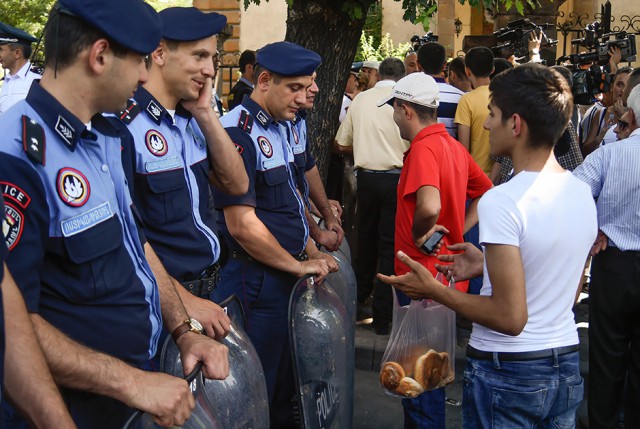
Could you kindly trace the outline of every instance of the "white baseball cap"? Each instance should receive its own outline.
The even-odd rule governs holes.
[[[362,67],[367,68],[371,68],[377,70],[378,70],[380,63],[381,62],[373,61],[364,61],[362,65]]]
[[[396,98],[420,105],[436,109],[439,105],[439,90],[436,82],[433,77],[421,72],[410,74],[399,80],[394,86],[391,94],[378,102],[378,107],[388,104],[393,105],[393,100]]]

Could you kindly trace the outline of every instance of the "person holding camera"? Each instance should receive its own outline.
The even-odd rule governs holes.
[[[480,295],[469,295],[452,288],[443,287],[426,268],[403,252],[398,252],[398,258],[412,270],[401,276],[378,276],[381,280],[392,285],[414,299],[430,298],[451,308],[474,322],[468,347],[463,398],[463,424],[465,428],[536,427],[574,427],[576,410],[582,401],[583,382],[579,369],[579,341],[572,308],[580,289],[584,264],[597,233],[596,209],[589,187],[561,167],[553,154],[553,146],[565,129],[572,111],[572,96],[566,81],[559,73],[539,64],[526,64],[499,74],[491,83],[490,113],[483,126],[490,131],[491,154],[512,157],[516,176],[506,183],[489,190],[482,198],[478,206],[480,241],[484,248],[484,254],[469,243],[450,245],[449,250],[465,252],[438,257],[454,264],[437,267],[450,278],[468,279],[484,271],[484,280]]]
[[[405,156],[404,164],[398,185],[395,230],[395,252],[403,251],[435,275],[435,257],[431,254],[438,244],[441,231],[447,233],[441,241],[447,245],[462,241],[464,233],[477,222],[477,200],[493,186],[488,178],[465,149],[449,135],[444,123],[438,123],[439,87],[434,78],[424,73],[415,73],[407,76],[396,83],[390,96],[380,101],[379,105],[389,104],[393,106],[393,118],[400,131],[401,137],[411,142]],[[405,414],[405,428],[444,427],[445,399],[444,388],[427,392],[415,399],[403,399]],[[402,275],[410,269],[396,258],[394,270],[396,275]],[[463,281],[456,284],[456,288],[466,292],[469,282]],[[468,198],[472,201],[467,211],[465,206]],[[444,247],[442,252],[449,253]]]

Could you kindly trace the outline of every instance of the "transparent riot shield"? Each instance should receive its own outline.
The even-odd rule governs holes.
[[[230,428],[269,429],[269,414],[267,390],[261,363],[256,351],[244,330],[244,316],[241,305],[235,295],[219,305],[227,312],[231,320],[231,333],[221,342],[229,348],[229,376],[223,381],[206,379],[198,372],[190,383],[196,402],[196,406],[189,420],[181,427],[185,429],[225,429]],[[161,359],[161,371],[179,377],[183,377],[183,369],[178,348],[170,336],[168,337],[162,350]],[[124,429],[146,429],[157,428],[151,417],[145,413],[133,417]]]
[[[289,306],[291,351],[297,390],[302,429],[348,429],[352,427],[353,404],[353,368],[348,362],[354,359],[348,355],[354,348],[346,343],[353,342],[353,336],[350,332],[351,320],[341,299],[326,279],[322,284],[316,284],[311,277],[304,277],[297,282],[291,295]]]

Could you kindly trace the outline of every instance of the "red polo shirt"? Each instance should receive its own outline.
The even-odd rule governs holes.
[[[412,236],[412,228],[418,189],[423,186],[432,186],[440,190],[441,209],[437,223],[446,227],[451,232],[444,236],[440,254],[452,254],[444,245],[463,242],[463,234],[466,200],[479,197],[491,188],[492,184],[488,177],[476,163],[461,143],[449,136],[444,124],[435,124],[425,128],[416,135],[404,156],[404,163],[398,186],[395,239],[395,251],[401,250],[412,258],[425,266],[435,277],[436,273],[435,264],[438,258],[428,256],[422,253],[415,247]],[[408,272],[408,266],[395,259],[395,274],[400,275]],[[468,280],[456,283],[456,288],[466,292],[468,288]]]

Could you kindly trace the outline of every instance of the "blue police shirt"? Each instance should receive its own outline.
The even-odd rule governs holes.
[[[124,120],[132,138],[123,138],[123,163],[133,198],[143,220],[145,235],[170,274],[180,281],[193,280],[219,259],[220,246],[215,233],[215,218],[213,208],[209,204],[210,198],[208,149],[205,138],[192,115],[179,104],[174,117],[144,88],[140,86],[134,97],[141,112]]]
[[[257,217],[261,220],[278,241],[283,248],[293,255],[297,255],[305,249],[308,238],[309,229],[304,213],[304,203],[296,191],[297,183],[297,176],[293,152],[287,140],[287,128],[282,124],[277,122],[249,97],[245,97],[240,105],[220,119],[227,132],[241,155],[249,178],[249,191],[241,196],[233,196],[214,190],[214,201],[217,209],[233,205],[245,205],[255,207]],[[231,249],[242,250],[241,246],[231,237],[224,223],[224,214],[218,215],[220,230]]]
[[[0,385],[3,385],[4,375],[4,366],[5,342],[4,325],[3,298],[2,292],[0,295]],[[3,239],[0,243],[0,264],[2,264],[2,268],[0,270],[0,283],[2,283],[4,276],[4,262],[7,256],[7,248]],[[5,213],[4,208],[4,202],[1,194],[0,196],[0,208],[3,210],[0,213]],[[0,388],[0,403],[3,399],[3,393]],[[4,231],[5,218],[2,217],[3,235]],[[0,429],[2,426],[2,419],[0,419]]]
[[[67,335],[85,345],[136,365],[142,364],[155,354],[161,326],[161,317],[157,283],[145,258],[141,240],[135,221],[121,161],[119,132],[98,114],[91,121],[91,131],[38,84],[34,83],[26,99],[0,117],[0,135],[5,137],[0,149],[0,180],[5,201],[5,213],[8,224],[6,242],[10,252],[7,263],[22,292],[29,311],[36,312]]]
[[[306,205],[310,207],[309,200],[309,187],[306,179],[305,172],[310,170],[316,165],[315,160],[311,153],[307,138],[306,111],[299,111],[296,115],[294,119],[286,124],[288,131],[288,139],[294,155],[294,161],[296,166],[297,180],[299,190],[303,193]]]

